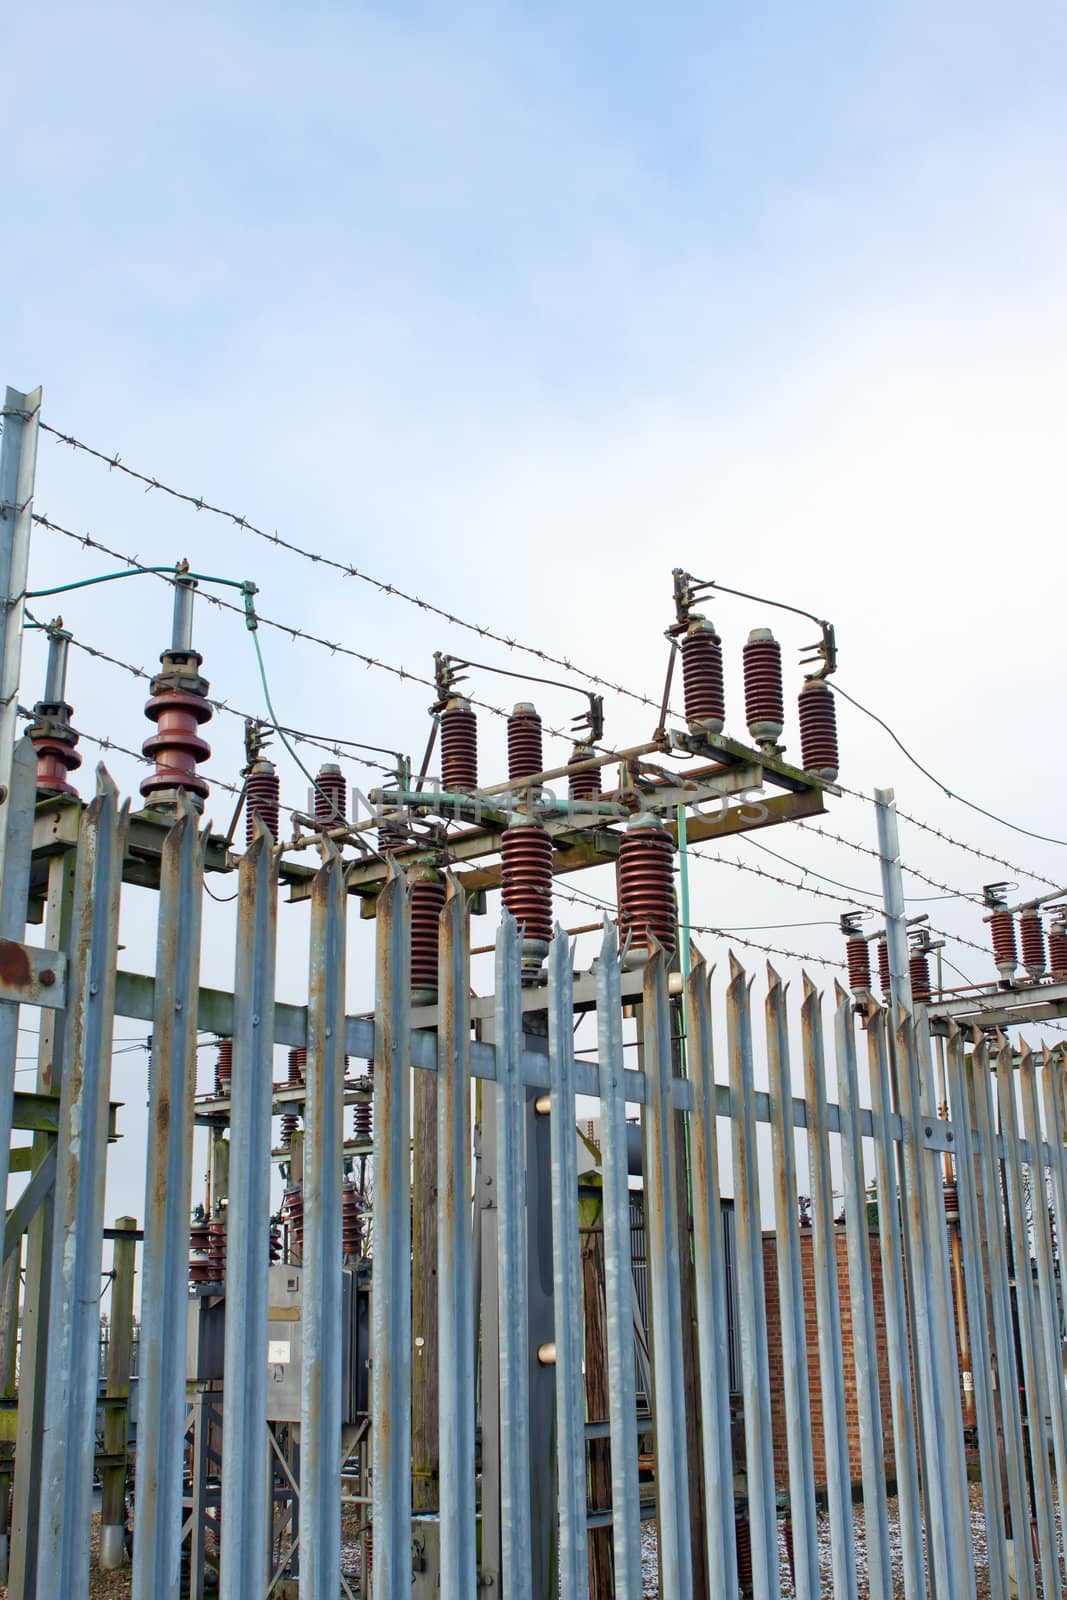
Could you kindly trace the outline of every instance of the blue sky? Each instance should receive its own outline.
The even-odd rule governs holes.
[[[1065,138],[1063,10],[1048,4],[843,6],[140,6],[107,4],[26,13],[7,28],[5,382],[44,386],[46,420],[161,477],[457,610],[657,693],[674,564],[802,604],[838,622],[843,680],[974,798],[1045,832],[1061,833],[1064,765],[1058,726],[1062,607]],[[264,611],[425,674],[435,649],[469,650],[470,637],[141,490],[42,439],[38,509],[140,556],[256,578]],[[308,728],[421,749],[427,695],[305,647],[263,638],[279,715]],[[843,776],[860,788],[894,781],[910,810],[1051,876],[1063,854],[961,812],[910,770],[881,734],[850,714],[842,717]],[[63,614],[79,636],[149,668],[166,641],[168,597],[147,580],[70,597]],[[725,925],[836,916],[835,907],[711,870],[694,888],[698,915]],[[69,689],[81,727],[139,745],[145,686],[76,654]],[[215,693],[263,709],[244,630],[201,607],[198,636]],[[792,665],[811,628],[723,601],[712,611],[731,653],[733,706],[739,706],[739,651],[749,627],[772,619]],[[814,868],[873,889],[873,862],[783,829],[774,845]],[[38,585],[103,571],[101,560],[41,533],[33,557]],[[917,838],[909,846],[926,871],[969,888],[1003,873]],[[213,722],[214,773],[232,779],[240,760],[238,724]],[[647,732],[640,712],[609,702],[608,736],[624,742]],[[222,912],[204,957],[212,982],[226,979],[228,937]],[[815,927],[779,939],[837,956],[835,928]],[[845,801],[835,820],[854,840],[872,837],[868,812]],[[983,941],[976,913],[948,903],[945,925]],[[129,915],[148,943],[132,957],[150,966],[150,909],[133,896]],[[43,670],[39,642],[27,643],[29,698]],[[299,935],[292,934],[285,982],[300,990]],[[502,731],[485,727],[486,761],[502,762]],[[537,702],[558,720],[570,701],[547,689]],[[115,775],[130,790],[142,773],[116,756]],[[302,802],[304,780],[286,765],[286,795]]]

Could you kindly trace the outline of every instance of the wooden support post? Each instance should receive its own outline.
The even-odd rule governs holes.
[[[108,1402],[128,1402],[130,1390],[135,1259],[136,1218],[120,1217],[115,1224],[116,1229],[128,1235],[114,1240],[106,1394]],[[102,1473],[102,1501],[100,1543],[100,1567],[106,1569],[116,1569],[122,1566],[125,1556],[127,1444],[128,1432],[128,1403],[109,1403],[105,1411],[104,1446],[106,1456],[122,1458],[104,1466]]]

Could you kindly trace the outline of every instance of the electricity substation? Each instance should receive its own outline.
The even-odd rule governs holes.
[[[840,903],[842,985],[787,994],[777,954],[764,970],[709,965],[689,907],[704,845],[775,830],[775,846],[836,809],[848,768],[838,749],[838,638],[832,623],[802,612],[817,636],[800,662],[787,661],[770,625],[783,606],[669,568],[629,625],[663,640],[663,678],[641,692],[647,737],[613,746],[608,685],[533,647],[484,665],[442,648],[426,663],[428,711],[396,735],[411,749],[357,789],[333,756],[309,774],[305,809],[283,807],[281,766],[301,745],[271,707],[245,720],[241,770],[215,771],[210,724],[226,707],[224,672],[197,649],[200,609],[213,594],[260,649],[256,588],[82,542],[160,601],[160,663],[145,686],[144,726],[114,725],[98,740],[143,760],[139,793],[124,798],[104,763],[88,773],[77,715],[79,651],[105,654],[40,607],[69,585],[29,588],[31,537],[68,533],[33,510],[39,436],[97,455],[41,419],[41,395],[7,390],[0,464],[0,1155],[8,1191],[0,1306],[0,1558],[16,1600],[88,1600],[96,1572],[127,1573],[133,1600],[358,1600],[608,1600],[821,1596],[976,1600],[975,1504],[992,1595],[1065,1593],[1061,1485],[1067,1481],[1062,1219],[1067,1211],[1063,1053],[1015,1031],[1067,1020],[1067,891],[1046,878],[1028,895],[1001,875],[967,897],[989,979],[945,988],[940,930],[909,912],[893,791],[865,795],[882,895],[875,906],[791,879],[787,886]],[[116,1026],[149,1035],[144,1211],[108,1222],[104,1188],[134,1109],[112,1099]],[[153,971],[137,972],[119,940],[123,900],[134,887],[157,897]],[[216,900],[234,896],[232,981],[207,987],[200,961]],[[346,1011],[355,922],[374,922],[373,1010]],[[517,680],[506,722],[506,771],[479,756],[496,676]],[[532,696],[561,677],[585,697],[570,729],[544,725]],[[309,955],[301,1003],[278,997],[279,954],[297,923]],[[22,630],[38,625],[48,641],[44,681],[26,683]],[[37,1033],[34,1089],[15,1078],[19,1036]],[[471,960],[493,953],[492,991],[472,992]],[[583,873],[613,868],[609,903],[583,889]],[[578,961],[576,934],[601,933],[594,956]],[[727,681],[739,666],[744,703],[728,703]]]

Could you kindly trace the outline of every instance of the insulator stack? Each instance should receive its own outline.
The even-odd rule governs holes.
[[[280,823],[280,780],[272,762],[260,757],[253,765],[247,777],[245,795],[246,827],[246,843],[250,848],[255,838],[255,819],[259,817],[276,843],[279,839]]]
[[[215,1283],[225,1283],[226,1251],[226,1223],[219,1214],[209,1224],[209,1253],[210,1275],[209,1281]]]
[[[166,803],[178,791],[185,791],[201,807],[209,792],[208,783],[197,773],[197,766],[211,757],[211,748],[198,734],[198,727],[210,720],[213,713],[207,698],[209,684],[198,672],[203,658],[195,651],[168,650],[161,655],[162,670],[150,682],[151,697],[145,705],[146,716],[157,724],[157,732],[143,744],[143,754],[155,763],[155,770],[140,783],[140,792],[149,802]]]
[[[990,917],[990,929],[993,948],[994,960],[1003,983],[1010,984],[1018,964],[1014,922],[1012,915],[1006,910],[998,910]]]
[[[1019,917],[1019,940],[1021,948],[1022,963],[1030,977],[1035,980],[1044,976],[1047,966],[1044,929],[1039,912],[1035,909],[1022,912]]]
[[[269,1237],[268,1256],[270,1264],[275,1264],[281,1261],[282,1255],[281,1223],[279,1218],[271,1217],[269,1227]]]
[[[657,817],[642,813],[632,818],[620,842],[617,877],[620,943],[629,941],[632,950],[647,947],[653,938],[668,951],[675,951],[678,936],[673,871],[674,844]]]
[[[34,716],[26,731],[34,746],[37,759],[37,791],[39,795],[76,794],[76,790],[68,780],[68,774],[82,766],[82,759],[75,749],[79,737],[69,722],[73,708],[65,702],[42,702],[34,705]]]
[[[871,971],[868,941],[861,937],[854,936],[846,939],[846,954],[850,987],[854,996],[870,994],[871,989]]]
[[[508,826],[502,838],[502,896],[504,905],[522,927],[522,965],[527,974],[539,971],[552,936],[552,846],[550,837],[542,825],[523,816],[517,816]]]
[[[877,959],[879,975],[879,984],[884,998],[889,998],[891,991],[891,978],[888,945],[886,939],[882,938],[877,941]]]
[[[832,692],[824,680],[812,678],[805,681],[798,700],[801,743],[801,758],[803,770],[831,783],[836,781],[839,770],[838,744],[836,722],[836,709]]]
[[[377,848],[382,855],[408,848],[409,840],[406,828],[400,820],[393,816],[386,816],[377,827]]]
[[[342,1191],[342,1254],[347,1257],[356,1257],[361,1253],[363,1234],[363,1222],[357,1190],[351,1185],[346,1185]]]
[[[233,1043],[232,1038],[226,1038],[220,1037],[218,1041],[217,1057],[215,1067],[215,1094],[221,1098],[228,1096],[231,1088]]]
[[[333,763],[326,763],[321,766],[315,780],[314,801],[314,816],[317,823],[327,830],[343,827],[346,821],[347,799],[347,788],[344,776],[339,766]]]
[[[508,763],[508,775],[511,782],[516,783],[544,771],[542,721],[534,706],[528,702],[522,702],[515,705],[507,725]]]
[[[681,643],[684,707],[687,724],[692,733],[720,733],[723,727],[725,716],[725,698],[721,641],[710,621],[700,616],[693,616]]]
[[[1051,975],[1058,979],[1067,978],[1067,924],[1061,921],[1055,921],[1050,927],[1048,937],[1048,962]]]
[[[759,745],[773,745],[782,734],[784,723],[784,709],[781,649],[770,630],[761,628],[751,630],[743,651],[743,671],[746,719],[751,738]]]
[[[357,1102],[353,1107],[353,1138],[358,1143],[370,1142],[373,1135],[373,1104],[371,1100]],[[370,1060],[367,1064],[367,1075],[373,1085],[374,1062]]]
[[[212,1272],[210,1260],[210,1227],[205,1217],[196,1216],[190,1230],[190,1258],[189,1274],[190,1280],[193,1284],[212,1282]]]
[[[283,1204],[283,1209],[289,1229],[289,1264],[301,1264],[303,1259],[302,1251],[303,1239],[303,1204],[302,1187],[298,1185],[286,1189]]]
[[[470,792],[478,787],[477,719],[467,699],[457,696],[450,700],[442,714],[440,722],[443,788],[447,792]]]
[[[307,1052],[306,1047],[293,1047],[288,1051],[288,1067],[287,1086],[296,1087],[304,1084],[306,1076],[306,1066]],[[283,1112],[281,1119],[281,1144],[287,1148],[291,1146],[292,1138],[299,1125],[299,1114],[294,1108]]]
[[[909,958],[909,974],[913,1004],[928,1004],[931,998],[931,981],[927,953],[922,950],[913,950]]]
[[[960,1219],[958,1187],[954,1182],[946,1181],[943,1185],[944,1208],[946,1221],[950,1223],[958,1223]]]
[[[597,800],[601,792],[601,767],[593,767],[584,771],[570,772],[568,779],[568,792],[570,800]],[[574,746],[568,765],[573,767],[596,758],[592,745],[579,743]]]
[[[441,875],[432,868],[421,871],[411,884],[410,902],[411,922],[411,984],[413,993],[436,995],[438,988],[438,958],[440,938],[439,917],[445,902],[446,888]]]

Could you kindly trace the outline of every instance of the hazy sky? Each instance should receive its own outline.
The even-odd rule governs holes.
[[[837,622],[843,684],[876,709],[949,785],[1038,832],[1067,837],[1058,697],[1062,655],[1064,272],[1064,12],[1051,4],[893,6],[486,5],[49,6],[7,27],[5,382],[45,389],[45,420],[141,469],[458,612],[655,696],[662,684],[673,565],[802,605]],[[428,676],[435,648],[527,669],[523,658],[156,495],[41,437],[37,509],[140,557],[257,581],[262,612]],[[422,751],[428,691],[266,630],[262,638],[278,715],[308,730]],[[882,732],[842,706],[842,779],[859,789],[894,784],[905,810],[1053,879],[1067,878],[1067,850],[1017,836],[950,801],[908,765]],[[694,918],[726,927],[815,921],[747,937],[839,958],[838,904],[694,862]],[[75,636],[149,669],[168,638],[170,593],[150,578],[62,597]],[[144,684],[75,652],[69,689],[80,728],[137,747],[147,735]],[[196,634],[214,692],[242,710],[264,711],[249,640],[238,619],[200,607]],[[743,737],[739,651],[750,626],[771,622],[784,645],[791,704],[811,624],[725,598],[710,608],[729,653],[730,732]],[[873,895],[877,862],[790,826],[760,839],[807,868]],[[971,891],[1007,872],[904,827],[905,858],[938,880]],[[105,571],[113,564],[42,531],[32,553],[36,586]],[[282,997],[303,998],[306,909],[282,912]],[[131,1114],[107,1206],[140,1214],[138,1118]],[[123,916],[124,962],[151,970],[152,898],[132,893]],[[218,984],[233,976],[228,912],[211,906],[203,975]],[[239,721],[217,717],[209,775],[233,781],[241,759]],[[648,734],[651,712],[609,697],[607,737],[623,744]],[[978,909],[953,899],[927,907],[939,926],[986,944]],[[845,798],[826,825],[871,846],[871,808]],[[353,918],[352,1004],[370,1001],[367,931]],[[134,1051],[115,1060],[116,1096],[143,1103],[144,1059]],[[501,771],[503,726],[483,719],[484,773]],[[990,959],[966,948],[945,951],[970,979],[993,975]],[[474,675],[480,696],[503,705],[532,691]],[[40,693],[44,651],[28,640],[24,699]],[[556,724],[579,707],[547,688],[534,698]],[[303,805],[307,783],[281,754],[285,796]],[[111,755],[117,781],[134,792],[144,769]],[[224,827],[233,801],[221,791],[208,811]],[[777,865],[739,840],[731,859]],[[86,741],[83,793],[99,753]],[[606,874],[582,886],[611,894]]]

